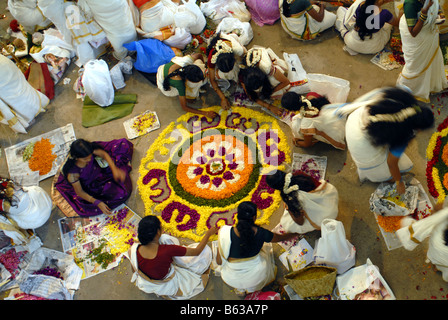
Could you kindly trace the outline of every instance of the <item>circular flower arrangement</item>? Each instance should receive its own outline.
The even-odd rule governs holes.
[[[438,130],[432,135],[429,141],[426,152],[427,161],[426,174],[429,193],[436,199],[439,204],[445,200],[446,194],[448,190],[448,117],[438,126]]]
[[[168,125],[151,146],[140,165],[139,172],[138,187],[145,206],[145,215],[155,214],[160,216],[164,230],[175,236],[200,241],[205,231],[215,225],[233,225],[236,220],[236,211],[239,204],[244,201],[251,201],[257,204],[259,211],[256,223],[267,224],[272,214],[279,206],[281,200],[279,192],[269,187],[266,182],[266,175],[276,169],[285,170],[285,166],[290,162],[290,149],[284,134],[275,120],[266,114],[242,107],[233,107],[231,111],[220,111],[219,107],[204,108],[221,113],[213,120],[193,114],[187,113]]]

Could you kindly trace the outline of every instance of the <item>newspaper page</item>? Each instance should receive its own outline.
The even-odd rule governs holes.
[[[292,172],[301,171],[310,175],[318,179],[325,179],[327,164],[327,156],[321,156],[309,155],[305,154],[293,153]]]
[[[64,252],[73,256],[77,264],[84,272],[82,280],[116,267],[120,262],[124,254],[136,238],[138,223],[141,217],[124,204],[113,210],[110,216],[104,214],[93,217],[68,217],[58,220],[62,244]]]
[[[73,125],[70,123],[65,126],[26,140],[8,148],[5,148],[5,154],[11,179],[24,186],[38,185],[38,182],[46,179],[56,174],[57,171],[64,161],[69,151],[71,143],[76,139]],[[41,175],[37,172],[33,172],[29,167],[28,162],[24,156],[25,150],[41,139],[48,139],[53,146],[52,152],[56,157],[53,163],[51,170],[46,174]]]
[[[160,128],[160,123],[157,114],[153,111],[147,110],[137,116],[127,120],[123,123],[128,139],[134,139],[138,137]]]

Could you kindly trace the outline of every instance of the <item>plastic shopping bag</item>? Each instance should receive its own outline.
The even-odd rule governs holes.
[[[332,219],[325,219],[321,225],[321,238],[317,240],[314,251],[314,259],[316,264],[322,264],[333,267],[337,269],[338,274],[342,274],[352,267],[355,263],[356,249],[346,238],[344,227],[342,222]]]
[[[158,67],[171,61],[171,60],[175,55],[173,50],[169,46],[157,39],[149,38],[124,44],[125,48],[131,51],[136,51],[137,53],[136,62],[135,60],[134,66],[137,70],[148,73],[156,73],[158,68]]]
[[[183,50],[192,40],[192,36],[190,32],[189,32],[184,28],[175,27],[175,34],[162,42],[170,47],[172,47],[177,48]]]
[[[392,291],[380,273],[377,266],[373,265],[369,258],[368,258],[366,264],[352,269],[341,275],[337,276],[336,281],[339,294],[341,300],[394,300],[396,299]]]
[[[251,26],[249,22],[243,22],[233,17],[226,17],[221,20],[216,29],[216,33],[228,34],[233,33],[238,36],[238,40],[243,46],[247,46],[253,38],[253,31]]]
[[[308,82],[308,86],[311,92],[315,92],[321,95],[326,96],[330,103],[345,103],[349,94],[350,90],[350,82],[344,79],[322,74],[307,73]]]
[[[90,98],[93,101],[97,104],[102,107],[108,106],[112,104],[114,99],[114,89],[111,78],[109,70],[107,63],[103,60],[91,60],[85,64],[82,82],[86,93]]]
[[[283,56],[288,68],[287,76],[290,81],[290,87],[289,91],[295,92],[299,94],[303,94],[307,93],[311,91],[309,86],[307,73],[303,67],[299,58],[297,54],[289,54],[285,52]]]
[[[183,0],[183,4],[179,6],[175,14],[174,15],[174,19],[176,27],[183,28],[189,30],[191,34],[200,34],[204,29],[206,25],[206,20],[204,15],[199,7],[194,0],[186,0],[188,1]]]

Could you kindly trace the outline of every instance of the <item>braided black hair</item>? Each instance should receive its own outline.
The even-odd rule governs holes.
[[[204,80],[205,78],[204,74],[199,66],[192,64],[193,65],[188,65],[184,67],[182,67],[174,71],[166,76],[163,82],[163,89],[168,92],[171,88],[171,87],[169,83],[170,78],[177,76],[181,77],[183,81],[188,80],[195,83],[199,82]]]
[[[236,228],[238,230],[241,241],[241,254],[244,255],[249,252],[250,252],[255,243],[254,238],[256,232],[252,229],[255,225],[255,221],[257,214],[257,207],[254,203],[249,201],[244,202],[240,203],[237,209],[237,216],[238,222]]]
[[[303,209],[298,196],[298,191],[293,191],[287,194],[284,193],[283,189],[284,189],[286,173],[282,171],[278,170],[273,172],[266,176],[266,181],[269,186],[274,189],[279,190],[281,195],[282,199],[288,207],[288,210],[293,216],[298,217],[300,216]],[[310,176],[303,173],[298,172],[293,174],[291,178],[290,186],[298,185],[300,190],[305,192],[309,192],[313,190],[317,187],[317,182]]]

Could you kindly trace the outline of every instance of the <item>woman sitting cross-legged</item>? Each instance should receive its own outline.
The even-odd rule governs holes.
[[[323,31],[333,27],[336,20],[336,15],[329,11],[325,10],[325,5],[323,1],[319,2],[311,2],[308,0],[279,0],[279,4],[281,23],[284,30],[293,38],[299,40],[310,40],[314,39]]]
[[[395,17],[389,10],[380,7],[392,0],[358,0],[348,8],[339,7],[337,11],[337,19],[335,25],[336,29],[340,32],[345,44],[345,48],[350,54],[354,55],[358,53],[365,54],[375,54],[381,51],[386,46],[390,39],[392,27],[399,25],[399,18]]]
[[[212,260],[212,251],[207,243],[211,235],[217,233],[217,227],[213,227],[206,232],[200,243],[191,244],[187,247],[179,245],[178,239],[163,233],[160,221],[158,216],[146,216],[139,222],[138,229],[138,237],[139,243],[134,243],[127,253],[135,272],[131,281],[135,281],[138,288],[147,293],[153,293],[164,298],[176,300],[189,299],[200,293],[204,290],[208,280],[210,264]]]
[[[55,184],[55,187],[63,197],[71,206],[78,215],[83,216],[94,216],[102,213],[106,214],[110,214],[112,210],[125,202],[129,197],[132,191],[132,183],[129,174],[132,168],[130,163],[132,159],[133,149],[133,144],[129,141],[125,139],[119,139],[106,142],[98,141],[94,142],[90,142],[83,139],[77,139],[71,144],[69,157],[62,168],[62,171]]]
[[[287,241],[299,235],[295,234],[277,234],[256,225],[255,223],[257,216],[257,207],[253,202],[243,202],[238,206],[237,221],[236,226],[230,226],[226,225],[220,228],[218,236],[218,248],[216,256],[216,262],[215,271],[219,272],[224,282],[235,289],[236,293],[241,295],[254,292],[260,290],[274,280],[276,275],[276,269],[271,242]]]

